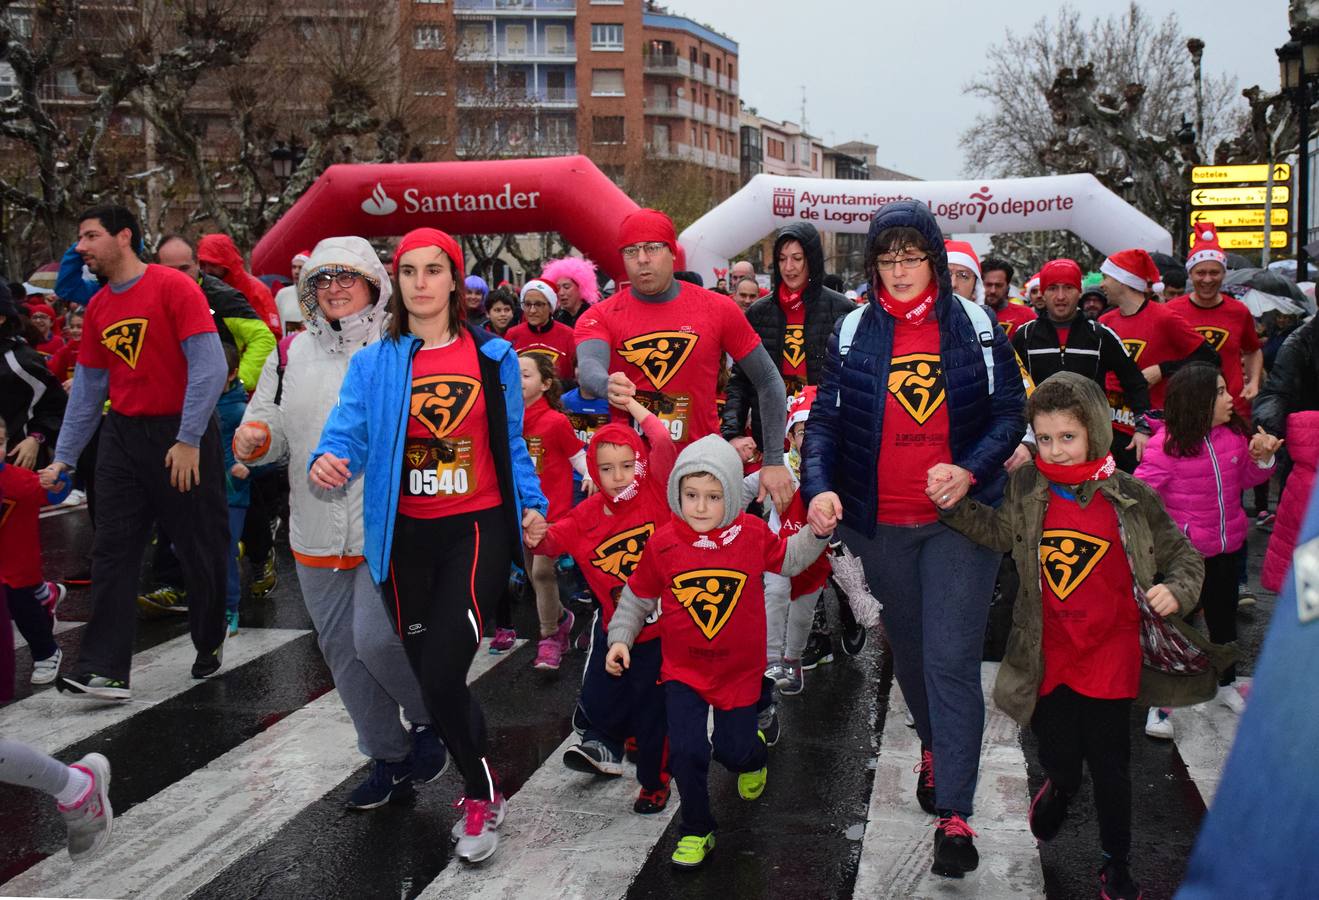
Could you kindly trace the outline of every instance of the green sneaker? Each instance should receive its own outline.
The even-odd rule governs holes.
[[[254,576],[250,586],[250,595],[254,598],[264,598],[272,593],[278,582],[274,553],[272,551],[265,562],[260,568],[259,573]]]
[[[754,800],[759,798],[765,789],[767,781],[767,766],[753,772],[740,773],[737,780],[738,792],[741,797],[746,800]],[[758,731],[757,736],[765,743],[765,737],[763,731]]]
[[[188,611],[186,590],[171,586],[163,586],[150,592],[137,596],[137,603],[140,610],[149,618],[155,617],[165,614],[179,614],[186,615]]]
[[[706,835],[687,835],[680,838],[671,859],[674,866],[690,869],[699,867],[703,864],[708,854],[715,848],[715,835],[711,833]]]

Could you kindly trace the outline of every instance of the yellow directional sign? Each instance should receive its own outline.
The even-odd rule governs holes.
[[[1243,182],[1268,182],[1270,168],[1269,164],[1250,164],[1245,165],[1211,166],[1197,166],[1192,169],[1192,183],[1197,184],[1229,184]],[[1273,180],[1278,183],[1291,181],[1291,166],[1285,163],[1273,164]]]
[[[1260,249],[1264,247],[1264,233],[1259,231],[1223,232],[1219,231],[1218,236],[1220,246],[1225,250],[1237,250]],[[1290,233],[1283,231],[1272,231],[1270,235],[1270,246],[1275,249],[1285,248],[1289,246],[1291,239]],[[1195,244],[1193,235],[1190,244]]]
[[[1238,188],[1195,188],[1190,193],[1192,205],[1197,207],[1222,206],[1262,205],[1266,203],[1266,187],[1240,187]],[[1273,186],[1272,204],[1287,204],[1290,198],[1290,189],[1286,186]]]
[[[1209,222],[1220,228],[1263,228],[1265,221],[1265,209],[1201,209],[1191,214],[1190,222],[1193,227],[1202,223]],[[1275,206],[1272,210],[1272,226],[1288,226],[1290,216],[1288,208]]]

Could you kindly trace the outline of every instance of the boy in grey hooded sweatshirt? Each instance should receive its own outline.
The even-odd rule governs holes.
[[[658,617],[663,658],[659,680],[664,683],[670,743],[670,767],[682,797],[681,836],[671,861],[679,867],[698,867],[714,845],[715,822],[708,802],[708,769],[713,747],[706,731],[710,708],[714,707],[713,757],[738,775],[739,794],[749,801],[761,796],[767,780],[766,736],[757,728],[757,707],[763,705],[766,616],[763,588],[763,572],[795,576],[819,557],[828,540],[805,528],[786,540],[772,533],[763,520],[744,513],[742,462],[737,452],[718,435],[709,435],[687,446],[678,457],[668,483],[668,501],[676,517],[656,530],[619,600],[609,628],[607,670],[617,675],[630,664],[629,649],[648,617]]]

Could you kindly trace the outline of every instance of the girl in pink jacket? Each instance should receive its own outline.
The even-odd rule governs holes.
[[[1157,490],[1169,514],[1205,558],[1205,577],[1197,609],[1203,610],[1211,642],[1222,644],[1235,643],[1240,567],[1248,525],[1241,499],[1244,491],[1268,480],[1274,471],[1274,453],[1283,441],[1261,432],[1248,438],[1250,426],[1236,413],[1224,379],[1216,366],[1197,363],[1185,366],[1170,379],[1165,399],[1165,427],[1153,435],[1134,474]],[[1235,686],[1235,666],[1223,671],[1218,699],[1239,714],[1245,701]],[[1151,709],[1147,719],[1146,734],[1171,739],[1173,730],[1165,710]]]

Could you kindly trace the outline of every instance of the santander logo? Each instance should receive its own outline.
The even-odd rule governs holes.
[[[390,215],[398,209],[398,203],[388,196],[381,183],[377,182],[369,197],[361,203],[361,209],[368,214],[378,216]]]

